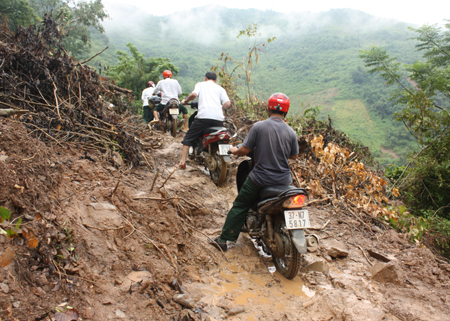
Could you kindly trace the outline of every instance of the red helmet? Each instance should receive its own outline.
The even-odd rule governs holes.
[[[271,110],[275,110],[280,111],[286,113],[288,112],[290,105],[289,97],[282,93],[273,93],[269,99],[268,104],[268,108]]]
[[[148,81],[147,86],[148,87],[154,86],[154,82],[152,81]]]
[[[172,78],[172,72],[169,70],[165,70],[163,73],[163,78],[167,78],[168,77]]]

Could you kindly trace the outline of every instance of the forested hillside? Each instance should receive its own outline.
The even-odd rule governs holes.
[[[147,57],[167,57],[180,69],[178,77],[184,92],[190,92],[209,67],[222,63],[217,60],[223,52],[241,62],[251,46],[265,43],[269,37],[276,37],[275,41],[263,47],[265,54],[260,54],[258,62],[253,68],[251,81],[255,92],[262,99],[275,91],[282,91],[289,95],[293,103],[293,111],[299,113],[309,107],[321,106],[320,118],[330,117],[336,127],[370,147],[377,160],[384,164],[394,163],[399,164],[404,163],[406,153],[415,147],[408,133],[402,124],[395,121],[393,113],[400,109],[388,100],[389,90],[380,76],[367,74],[359,55],[360,50],[367,50],[374,45],[384,47],[405,63],[411,63],[419,58],[414,48],[415,42],[407,39],[414,36],[408,25],[397,21],[380,19],[362,12],[349,9],[338,9],[318,14],[286,15],[270,11],[230,9],[222,7],[206,7],[194,9],[189,12],[160,17],[142,14],[134,8],[119,8],[121,15],[111,12],[112,20],[104,22],[106,34],[94,34],[91,55],[109,45],[109,49],[95,60],[94,64],[110,65],[116,63],[116,50],[127,50],[126,44],[131,43]],[[236,38],[240,30],[246,29],[250,24],[256,24],[260,37]],[[242,73],[238,68],[236,75]],[[235,66],[229,65],[229,71]]]

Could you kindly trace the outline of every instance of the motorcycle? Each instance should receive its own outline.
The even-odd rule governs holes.
[[[209,171],[212,181],[219,186],[226,180],[228,169],[228,165],[232,159],[228,153],[231,146],[230,141],[231,137],[228,129],[224,127],[209,127],[203,131],[202,135],[195,141],[194,145],[190,147],[189,156],[204,165]],[[189,127],[195,119],[197,112],[196,110],[189,118]],[[191,108],[198,108],[198,102],[192,102],[187,104],[191,106]]]
[[[261,189],[259,193],[259,199],[252,207],[247,214],[243,229],[267,255],[271,255],[277,271],[287,279],[293,279],[298,273],[300,266],[301,254],[317,250],[319,243],[318,237],[314,235],[305,235],[306,229],[310,227],[310,223],[308,210],[303,208],[308,204],[308,196],[305,189],[289,185],[279,185],[275,186],[268,186]],[[239,163],[236,179],[238,190],[239,191],[245,181],[253,166],[252,152],[249,153],[250,158]]]
[[[179,105],[180,103],[178,99],[172,97],[167,103],[163,110],[159,111],[159,115],[160,123],[156,125],[162,128],[163,132],[170,132],[173,137],[176,137],[177,132],[179,109]],[[161,101],[161,94],[150,97],[149,100],[149,106],[153,106],[152,111]]]

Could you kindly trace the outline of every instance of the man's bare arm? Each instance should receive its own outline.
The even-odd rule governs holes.
[[[185,104],[189,102],[190,101],[194,100],[197,96],[197,94],[193,92],[187,97],[188,98],[183,99],[181,103],[184,105]]]
[[[231,103],[230,101],[227,101],[222,107],[224,110],[230,107]]]
[[[244,156],[248,154],[248,153],[252,150],[248,148],[242,145],[242,146],[238,148],[233,146],[230,148],[230,152],[234,155],[239,156]]]

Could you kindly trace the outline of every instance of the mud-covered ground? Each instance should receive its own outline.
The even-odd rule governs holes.
[[[14,255],[9,264],[0,268],[0,320],[308,320],[450,320],[450,265],[421,244],[412,244],[401,234],[376,219],[366,221],[340,213],[331,205],[321,206],[317,202],[309,207],[313,229],[309,230],[321,239],[319,251],[305,255],[301,272],[294,280],[288,281],[273,270],[272,259],[261,254],[245,233],[224,255],[208,244],[208,239],[217,236],[236,193],[234,178],[238,159],[234,159],[226,185],[215,187],[203,167],[191,160],[186,170],[175,170],[181,151],[181,138],[150,132],[143,127],[143,135],[163,136],[163,147],[154,150],[150,167],[131,168],[127,165],[120,167],[110,157],[82,146],[52,144],[50,148],[31,136],[19,122],[3,118],[0,123],[0,205],[11,210],[13,220],[22,217],[22,227],[33,232],[39,242],[36,248],[21,234],[12,240],[0,234],[0,250],[4,265],[6,252],[11,250]]]

